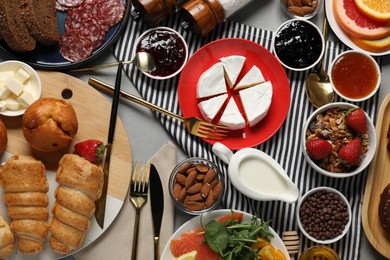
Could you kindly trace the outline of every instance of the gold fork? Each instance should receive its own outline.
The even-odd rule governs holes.
[[[133,239],[132,250],[132,254],[131,259],[135,260],[137,256],[137,247],[139,228],[140,212],[143,206],[146,204],[147,200],[149,182],[150,168],[150,164],[146,163],[139,163],[139,165],[137,160],[133,171],[130,182],[129,191],[129,200],[134,206],[136,210],[136,214],[135,218]]]
[[[187,118],[182,117],[162,108],[157,106],[138,97],[126,92],[120,91],[120,96],[156,111],[162,113],[166,115],[174,118],[184,123],[188,131],[193,135],[198,136],[202,138],[209,139],[222,139],[226,138],[229,132],[229,128],[225,126],[219,125],[204,121],[195,117]],[[111,92],[115,89],[112,86],[102,81],[92,77],[88,79],[88,84],[96,88]]]

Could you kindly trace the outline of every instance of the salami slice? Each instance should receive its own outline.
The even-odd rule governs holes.
[[[75,8],[70,9],[65,19],[65,30],[70,30],[70,29],[75,27],[74,24],[79,22],[85,19],[92,18],[95,16],[92,12],[94,8],[93,8],[95,4],[94,2],[83,2],[81,5]]]
[[[67,12],[69,9],[69,7],[61,5],[58,1],[56,1],[56,5],[54,6],[56,6],[56,10],[60,12]]]
[[[111,27],[118,23],[123,17],[126,6],[123,0],[96,0],[95,3],[94,7],[95,11],[93,11],[93,12],[100,21],[104,21],[104,22],[107,26]]]
[[[72,62],[76,62],[84,59],[90,56],[93,50],[93,45],[90,36],[82,30],[78,29],[73,29],[75,30],[66,31],[61,37],[59,42],[60,52],[63,57],[68,60]]]
[[[70,7],[74,7],[78,6],[82,4],[84,0],[56,0],[61,6]]]
[[[100,24],[99,21],[94,18],[88,18],[83,20],[76,23],[73,23],[73,28],[69,28],[69,30],[75,29],[79,29],[83,31],[83,33],[87,35],[91,38],[93,49],[94,50],[101,46],[103,43],[105,38],[106,32],[110,29],[106,26]]]

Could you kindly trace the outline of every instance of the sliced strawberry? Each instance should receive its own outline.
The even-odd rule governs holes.
[[[106,146],[101,141],[92,139],[91,139],[76,143],[74,147],[75,153],[81,156],[87,160],[95,164],[99,163],[103,160],[104,153]]]
[[[332,145],[327,141],[323,139],[314,138],[316,139],[311,139],[306,142],[306,149],[310,156],[315,160],[317,160],[325,158],[332,152]]]
[[[363,134],[367,132],[367,122],[366,118],[365,113],[361,108],[351,108],[346,114],[345,122],[346,124],[357,132],[361,134]]]
[[[341,148],[338,154],[343,163],[350,166],[356,166],[360,164],[362,149],[361,140],[359,139],[354,139],[342,147]]]

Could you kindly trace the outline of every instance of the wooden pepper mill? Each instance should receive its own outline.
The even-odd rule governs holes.
[[[181,25],[186,28],[190,28],[194,33],[201,37],[205,35],[212,30],[219,24],[225,21],[225,12],[223,7],[218,0],[190,0],[182,6],[179,12],[184,21]]]
[[[150,26],[155,26],[165,19],[168,16],[172,13],[176,11],[177,4],[175,0],[131,0],[135,10],[131,14],[135,20],[140,19],[140,18]]]

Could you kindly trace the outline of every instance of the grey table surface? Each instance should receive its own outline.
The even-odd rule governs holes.
[[[133,163],[137,160],[142,161],[148,160],[161,146],[169,140],[175,143],[175,141],[165,129],[161,125],[152,112],[148,109],[122,100],[118,110],[118,114],[125,126],[130,141]],[[252,0],[249,4],[242,8],[228,19],[267,30],[275,31],[280,24],[289,19],[284,13],[280,7],[278,0]],[[384,98],[390,90],[390,55],[383,57],[382,78],[382,83],[378,95],[381,103]],[[115,78],[116,68],[109,69],[84,73],[72,74],[87,83],[89,77],[93,76],[110,83],[114,84]],[[378,253],[368,242],[362,229],[362,236],[361,255],[360,259],[365,260],[376,259],[386,259]],[[89,65],[101,64],[116,61],[111,51],[107,51]],[[122,74],[122,90],[140,96],[136,89],[126,76]],[[175,213],[175,228],[179,227],[183,223],[191,217],[177,212]],[[324,10],[322,10],[311,20],[321,29],[324,16]],[[177,157],[177,161],[181,161],[187,157],[181,149],[178,149]],[[339,41],[330,29],[328,40]],[[1,55],[0,61],[11,58]],[[108,100],[111,101],[111,97],[103,93]],[[73,259],[73,257],[67,257],[68,260]]]

